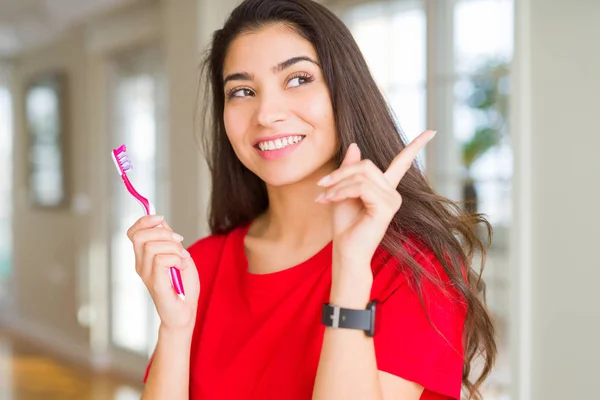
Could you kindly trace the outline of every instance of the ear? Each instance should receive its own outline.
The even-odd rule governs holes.
[[[350,165],[361,161],[361,153],[359,148],[356,143],[352,143],[348,148],[345,156],[341,164],[341,166]]]

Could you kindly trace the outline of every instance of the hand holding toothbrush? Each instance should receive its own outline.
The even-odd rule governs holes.
[[[136,257],[136,270],[149,290],[152,296],[162,321],[165,323],[165,318],[178,318],[165,314],[164,308],[171,309],[176,306],[180,309],[193,309],[195,314],[199,291],[199,280],[196,268],[188,253],[178,244],[179,249],[174,254],[179,255],[175,258],[172,252],[176,250],[171,246],[166,246],[166,241],[181,242],[182,238],[171,230],[162,217],[154,216],[155,210],[152,203],[135,189],[127,176],[127,172],[134,168],[127,154],[125,144],[112,151],[111,155],[117,169],[128,191],[141,205],[147,217],[140,218],[128,231],[128,236],[134,245]],[[180,270],[186,269],[190,261],[193,266],[187,274],[189,278],[183,279]],[[191,297],[186,301],[186,295],[183,288],[192,285]],[[185,306],[167,305],[178,300],[182,303],[189,303]],[[165,284],[162,270],[168,271],[166,278],[169,285]],[[162,263],[172,259],[173,264],[166,267]],[[191,281],[184,286],[186,279]],[[189,261],[182,262],[181,257]]]
[[[142,217],[128,229],[127,235],[132,242],[135,251],[136,271],[149,291],[161,320],[162,326],[170,330],[190,330],[194,327],[200,288],[199,276],[195,264],[187,251],[181,245],[182,237],[172,231],[168,224],[160,216],[152,215]],[[175,268],[179,271],[186,289],[186,301],[182,301],[175,295],[170,280],[170,268]]]

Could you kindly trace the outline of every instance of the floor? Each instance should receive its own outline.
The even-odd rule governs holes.
[[[141,396],[141,385],[125,381],[113,376],[94,373],[85,368],[59,361],[54,357],[47,355],[31,344],[4,333],[0,329],[0,400],[135,400],[139,400]],[[508,391],[509,385],[508,381],[506,352],[502,350],[494,372],[483,388],[484,400],[509,400]]]
[[[45,355],[37,349],[31,343],[23,342],[0,331],[0,400],[118,400],[138,400],[141,396],[141,387],[112,376],[95,374],[85,368],[61,362],[52,357]]]

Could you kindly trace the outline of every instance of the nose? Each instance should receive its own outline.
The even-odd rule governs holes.
[[[276,93],[271,93],[267,94],[263,93],[259,100],[259,104],[257,112],[257,120],[258,124],[265,127],[269,127],[278,122],[281,122],[287,119],[289,112],[284,97],[279,95]]]

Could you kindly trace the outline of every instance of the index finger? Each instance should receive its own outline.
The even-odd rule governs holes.
[[[131,239],[134,233],[140,229],[144,229],[156,227],[162,222],[164,223],[163,216],[155,215],[147,215],[149,216],[144,216],[140,218],[129,228],[127,232],[127,236]]]
[[[402,150],[392,161],[390,165],[384,174],[387,180],[394,188],[398,186],[401,180],[411,166],[418,153],[435,135],[437,131],[427,130],[419,135]]]

